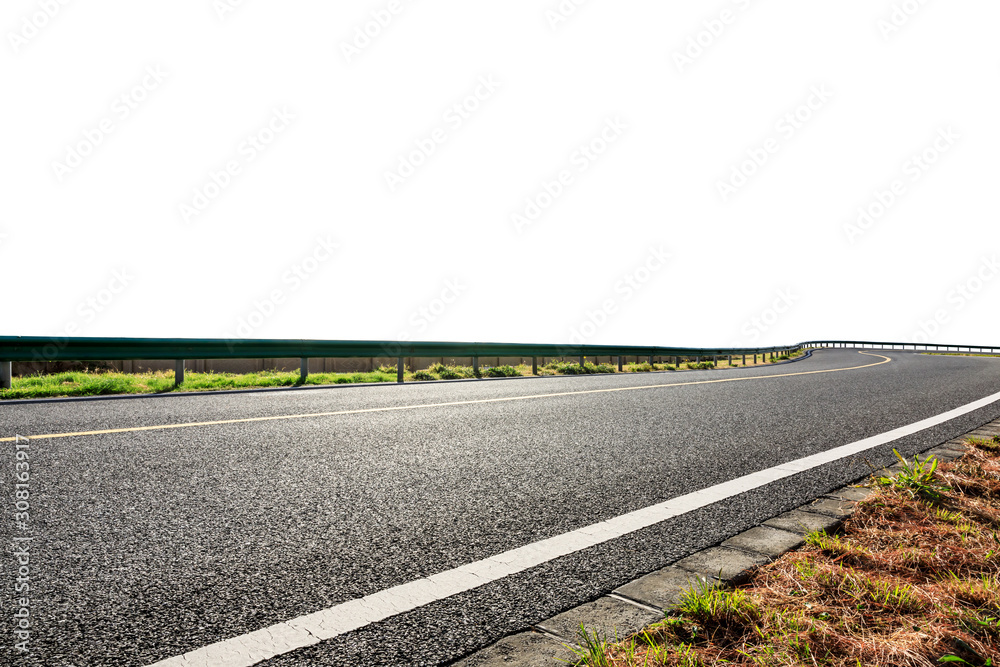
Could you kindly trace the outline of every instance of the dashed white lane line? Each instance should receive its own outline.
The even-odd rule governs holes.
[[[484,585],[550,561],[617,538],[805,471],[887,444],[1000,401],[1000,392],[969,404],[887,432],[757,472],[579,529],[543,540],[472,563],[350,601],[155,663],[154,667],[249,667],[261,661],[324,641]]]

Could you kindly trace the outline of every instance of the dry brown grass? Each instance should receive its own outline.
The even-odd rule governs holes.
[[[972,439],[969,453],[958,461],[938,467],[935,482],[946,487],[938,501],[930,502],[890,486],[878,488],[869,499],[859,504],[840,535],[812,534],[806,546],[760,569],[747,585],[729,591],[694,591],[664,621],[621,643],[591,648],[585,664],[618,667],[723,665],[931,666],[945,656],[954,656],[955,664],[996,665],[1000,663],[1000,442]]]

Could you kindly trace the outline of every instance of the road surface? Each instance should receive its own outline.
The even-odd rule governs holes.
[[[0,621],[0,665],[191,665],[174,657],[480,561],[709,487],[926,419],[1000,392],[1000,359],[936,356],[896,351],[823,350],[795,364],[740,370],[371,386],[271,392],[0,404],[0,439],[28,435],[30,520],[15,523],[16,443],[0,442],[5,557],[0,572],[5,610]],[[923,450],[1000,416],[998,401],[899,440],[804,472],[486,583],[263,661],[262,665],[434,665],[448,662],[849,482],[892,460],[892,445],[907,453]],[[27,654],[15,650],[17,545],[29,545],[30,625]]]

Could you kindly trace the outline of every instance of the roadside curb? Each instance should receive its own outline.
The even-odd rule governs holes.
[[[634,580],[596,599],[565,611],[466,657],[450,663],[454,667],[550,667],[558,662],[575,664],[578,658],[567,646],[577,646],[577,633],[581,625],[603,638],[622,639],[662,619],[664,610],[678,603],[684,591],[699,583],[721,588],[738,585],[748,580],[756,568],[800,547],[807,533],[818,530],[834,531],[852,514],[857,503],[867,498],[872,491],[863,483],[869,475],[852,484],[835,489],[797,508],[771,518],[716,545],[690,555],[666,567]],[[966,451],[965,440],[972,437],[1000,437],[1000,418],[923,452],[922,456],[934,456],[943,463],[960,458]],[[873,472],[875,476],[894,474],[902,470],[901,463]]]

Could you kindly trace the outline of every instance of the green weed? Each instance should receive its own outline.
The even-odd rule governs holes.
[[[903,467],[903,470],[894,476],[881,476],[876,479],[876,483],[905,491],[912,498],[920,498],[925,500],[936,501],[940,500],[944,487],[933,483],[935,472],[938,466],[938,461],[933,455],[922,461],[915,454],[912,463],[908,462],[894,447],[893,452]]]

